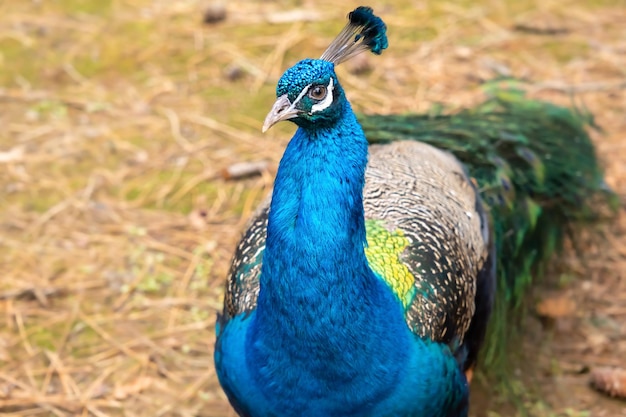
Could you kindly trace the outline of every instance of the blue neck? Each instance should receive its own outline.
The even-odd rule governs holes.
[[[422,378],[419,373],[441,368],[443,352],[434,344],[419,342],[406,325],[402,306],[383,281],[370,270],[364,253],[365,233],[362,195],[368,151],[365,137],[346,100],[342,116],[334,126],[313,131],[299,128],[289,144],[278,169],[270,212],[256,313],[246,339],[248,368],[256,385],[264,387],[266,398],[279,403],[284,415],[299,415],[300,411],[310,407],[310,398],[322,398],[312,415],[333,415],[340,409],[342,415],[365,415],[364,411],[396,394],[399,382],[406,382],[409,371],[414,375],[408,379]],[[436,377],[426,395],[432,397],[440,381]],[[414,385],[403,384],[412,398],[417,401]],[[421,343],[420,353],[416,353],[415,343]],[[451,355],[451,366],[456,366]]]
[[[334,128],[320,129],[312,132],[299,128],[286,149],[277,174],[270,212],[261,282],[262,287],[273,289],[264,292],[264,296],[278,298],[274,300],[263,298],[263,302],[280,302],[303,296],[312,301],[309,293],[323,287],[329,290],[336,288],[343,291],[360,282],[345,282],[345,275],[357,275],[364,281],[375,279],[368,266],[364,252],[365,232],[362,193],[368,152],[366,139],[346,101],[345,115]],[[314,279],[310,280],[300,279],[303,275]],[[332,301],[323,296],[325,302]],[[297,311],[298,316],[304,312]]]
[[[272,380],[289,366],[296,367],[309,377],[300,390],[310,390],[312,395],[318,395],[334,385],[351,385],[374,377],[370,361],[380,362],[377,367],[390,384],[401,370],[402,356],[394,358],[398,364],[393,364],[388,355],[390,349],[408,350],[408,331],[403,319],[401,308],[385,285],[369,268],[364,252],[365,232],[362,193],[368,152],[366,139],[349,105],[346,101],[342,116],[334,126],[308,131],[300,127],[286,149],[277,174],[270,212],[256,315],[249,342],[252,342],[250,360],[268,364],[267,368],[259,369],[257,378]],[[362,393],[365,401],[384,393],[379,392]],[[397,339],[391,343],[390,333],[398,332]],[[277,396],[294,396],[287,392],[275,392]],[[291,383],[283,383],[279,387],[289,387]]]

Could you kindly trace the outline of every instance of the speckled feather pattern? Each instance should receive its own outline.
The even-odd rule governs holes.
[[[397,293],[400,302],[404,304],[407,324],[412,331],[420,336],[447,343],[460,344],[473,316],[477,273],[482,268],[487,256],[488,236],[486,216],[480,206],[475,189],[459,162],[451,155],[426,144],[408,141],[371,146],[364,190],[365,221],[382,225],[389,233],[390,239],[400,233],[408,243],[399,257],[411,275],[412,289],[407,291],[400,281],[407,278],[403,273],[394,274],[393,259],[374,255],[388,253],[394,242],[370,238],[374,228],[368,227],[368,259],[375,272],[389,271],[384,278],[389,285]],[[228,282],[224,313],[227,318],[254,310],[259,289],[259,280],[270,199],[263,203],[250,223],[235,253]]]
[[[230,318],[242,312],[250,312],[255,308],[259,290],[259,279],[262,263],[263,254],[267,232],[267,225],[269,209],[271,198],[267,198],[259,207],[247,225],[246,230],[236,250],[232,261],[228,281],[227,279],[224,307],[224,318]]]

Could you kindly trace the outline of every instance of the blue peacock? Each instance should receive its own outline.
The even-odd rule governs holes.
[[[571,110],[505,93],[473,109],[453,115],[426,116],[404,115],[355,116],[335,72],[335,66],[368,49],[379,55],[387,46],[386,26],[368,7],[359,7],[349,14],[349,23],[319,59],[305,59],[288,69],[277,83],[277,100],[264,122],[263,131],[286,119],[299,126],[280,162],[272,195],[252,219],[236,251],[226,289],[223,311],[218,320],[215,362],[220,382],[237,414],[248,417],[394,416],[467,417],[469,385],[491,314],[497,310],[488,343],[506,333],[508,306],[516,304],[533,274],[546,264],[574,223],[592,217],[599,197],[605,195],[602,175],[583,122]]]

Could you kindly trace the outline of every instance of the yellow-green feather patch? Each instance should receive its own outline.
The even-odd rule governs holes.
[[[399,229],[393,232],[387,231],[380,221],[372,220],[366,220],[366,227],[367,241],[368,245],[365,249],[365,253],[368,261],[373,271],[380,275],[402,302],[405,310],[412,300],[415,292],[414,281],[414,277],[408,269],[403,263],[400,256],[409,243],[403,232]]]

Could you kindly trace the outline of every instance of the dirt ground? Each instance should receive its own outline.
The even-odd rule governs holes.
[[[269,189],[279,158],[294,128],[285,124],[262,136],[260,126],[273,101],[275,83],[284,69],[303,57],[317,57],[344,23],[344,15],[358,4],[346,1],[55,0],[57,1],[0,1],[0,316],[0,414],[8,416],[234,416],[218,385],[212,363],[215,314],[221,307],[222,288],[231,254],[247,218]],[[606,182],[620,195],[622,206],[615,219],[579,235],[576,245],[556,260],[544,284],[534,290],[536,302],[526,322],[511,387],[519,393],[518,405],[493,396],[488,380],[475,383],[472,416],[492,417],[525,414],[540,417],[581,417],[626,416],[626,402],[597,392],[588,386],[592,375],[602,367],[626,368],[626,55],[626,3],[622,1],[547,0],[414,1],[369,1],[389,25],[390,47],[381,57],[362,57],[337,71],[356,110],[379,113],[425,111],[439,103],[451,111],[482,101],[484,81],[503,76],[518,78],[531,97],[588,108],[604,131],[592,134],[606,169]],[[244,179],[225,179],[224,172],[239,162],[257,162],[266,167],[262,175]]]

